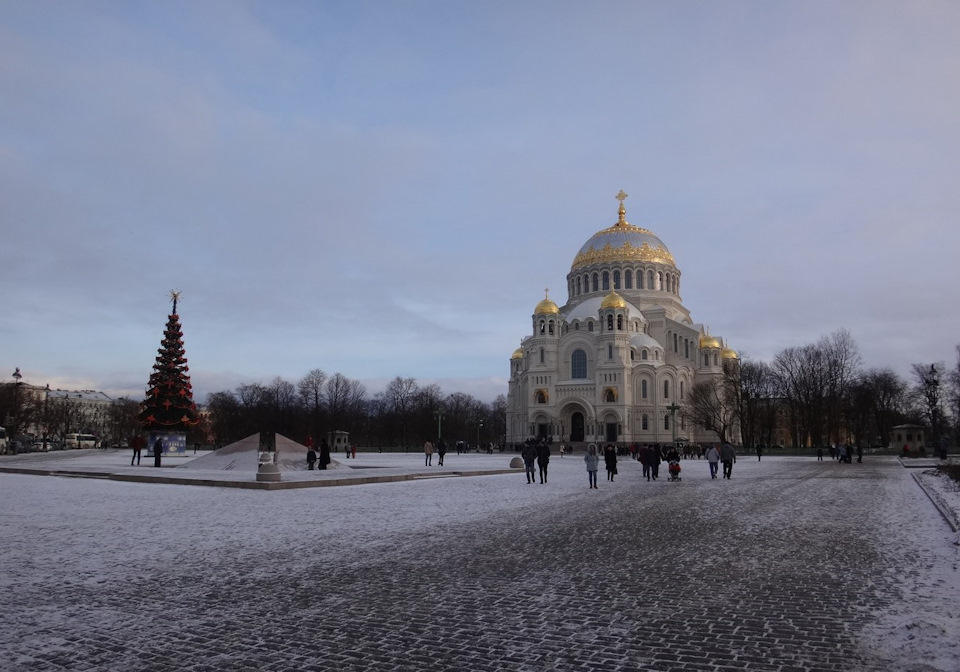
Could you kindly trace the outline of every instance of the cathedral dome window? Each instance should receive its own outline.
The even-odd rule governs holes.
[[[632,289],[632,282],[633,276],[631,270],[626,270],[624,274],[624,285],[625,289]]]
[[[641,360],[646,361],[649,359],[649,354],[647,350],[643,349],[641,352]]]
[[[594,324],[592,320],[588,321],[588,330],[589,332],[593,332],[594,330]]]
[[[619,290],[621,287],[621,274],[619,270],[615,270],[613,273],[613,286],[615,290]]]
[[[610,288],[610,276],[608,271],[604,271],[602,274],[602,289],[607,292]]]
[[[592,289],[594,292],[598,291],[599,285],[599,276],[597,273],[593,273],[592,278]]]

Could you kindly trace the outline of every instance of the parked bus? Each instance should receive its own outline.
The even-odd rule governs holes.
[[[94,435],[88,434],[72,433],[64,435],[64,448],[67,449],[90,448],[96,448],[98,444],[98,439]]]

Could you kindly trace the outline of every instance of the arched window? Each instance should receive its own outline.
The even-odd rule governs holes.
[[[621,275],[619,270],[615,270],[613,274],[613,286],[615,290],[620,289],[620,285]]]
[[[602,287],[604,291],[610,290],[610,279],[608,270],[602,273]]]
[[[613,316],[608,314],[607,319],[607,328],[608,332],[613,330]]]
[[[704,352],[703,357],[703,364],[705,367],[709,366],[709,354]]]
[[[617,328],[618,332],[623,330],[623,316],[618,314],[617,319]]]
[[[713,358],[713,362],[714,366],[718,366],[719,363],[718,358],[718,354],[716,353],[714,353]]]
[[[649,270],[647,273],[647,288],[653,290],[651,289],[655,289],[654,284],[654,278],[653,271]]]
[[[598,291],[599,284],[599,277],[597,273],[593,273],[592,278],[592,289],[594,292]]]
[[[543,390],[536,390],[536,403],[543,404],[547,403],[547,393]]]
[[[670,416],[665,414],[664,419],[664,429],[669,431],[670,427]]]
[[[632,289],[632,280],[633,276],[631,270],[626,270],[624,274],[624,287],[627,289]]]
[[[663,387],[663,396],[664,400],[669,399],[669,380],[664,380]]]
[[[689,347],[690,343],[689,339],[684,339],[684,354],[685,358],[689,358],[690,356],[690,349]]]
[[[608,344],[608,360],[612,360],[613,358],[613,349],[612,344]]]
[[[593,332],[594,330],[594,324],[592,320],[588,321],[588,330],[589,332]]]
[[[643,414],[642,416],[641,423],[641,429],[645,431],[648,430],[649,426],[649,419],[647,414]]]
[[[656,289],[663,290],[664,288],[664,275],[662,271],[657,273],[657,284]]]
[[[580,324],[579,322],[575,322],[574,324],[574,328],[575,330],[579,330],[580,328]]]
[[[648,396],[648,385],[646,380],[641,380],[641,398],[645,400]]]
[[[578,277],[576,280],[576,295],[580,296],[581,292],[581,279]]]
[[[616,395],[612,389],[608,388],[605,394],[605,400],[608,404],[616,401]]]
[[[684,398],[684,382],[682,379],[680,382],[679,395],[681,400],[685,399]]]
[[[540,359],[540,363],[543,364],[545,360],[545,355],[544,348],[540,348],[539,353]]]
[[[571,379],[587,379],[587,359],[585,351],[578,349],[573,351],[571,358]]]
[[[673,333],[673,342],[674,352],[677,353],[679,352],[678,342],[679,344],[679,338],[677,333]],[[551,332],[552,334],[552,329]]]
[[[545,323],[542,319],[539,324],[539,333],[544,335],[545,331]]]
[[[553,336],[554,332],[554,322],[552,319],[548,324],[548,334]]]
[[[631,348],[630,353],[630,360],[633,361],[635,360],[635,350]]]
[[[648,360],[648,351],[644,348],[641,352],[641,360],[645,360],[644,361]]]

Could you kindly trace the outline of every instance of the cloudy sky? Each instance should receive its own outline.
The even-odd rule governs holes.
[[[177,2],[0,0],[0,377],[20,366],[25,382],[141,396],[168,316],[170,289],[184,292],[179,308],[196,396],[278,376],[294,382],[315,367],[364,381],[371,393],[398,374],[489,400],[505,390],[509,356],[530,329],[530,314],[548,286],[558,304],[566,302],[565,279],[577,250],[593,233],[616,222],[616,192],[626,190],[629,222],[651,229],[670,248],[682,273],[683,300],[694,318],[739,351],[759,360],[845,327],[852,333],[867,367],[889,366],[906,376],[912,362],[957,361],[960,279],[960,187],[960,3],[937,0],[644,2],[431,1]]]

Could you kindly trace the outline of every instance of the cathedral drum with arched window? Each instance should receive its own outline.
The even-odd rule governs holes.
[[[736,354],[702,324],[693,321],[680,296],[681,274],[673,256],[661,239],[649,230],[627,222],[624,192],[620,191],[617,222],[594,233],[576,253],[567,276],[567,302],[561,306],[554,302],[547,291],[531,315],[532,334],[521,339],[521,346],[510,356],[510,376],[507,399],[507,443],[520,444],[532,434],[544,434],[574,446],[594,441],[628,443],[667,443],[680,433],[693,442],[717,441],[716,434],[708,428],[688,426],[683,409],[691,386],[723,375],[725,363],[736,360]]]

